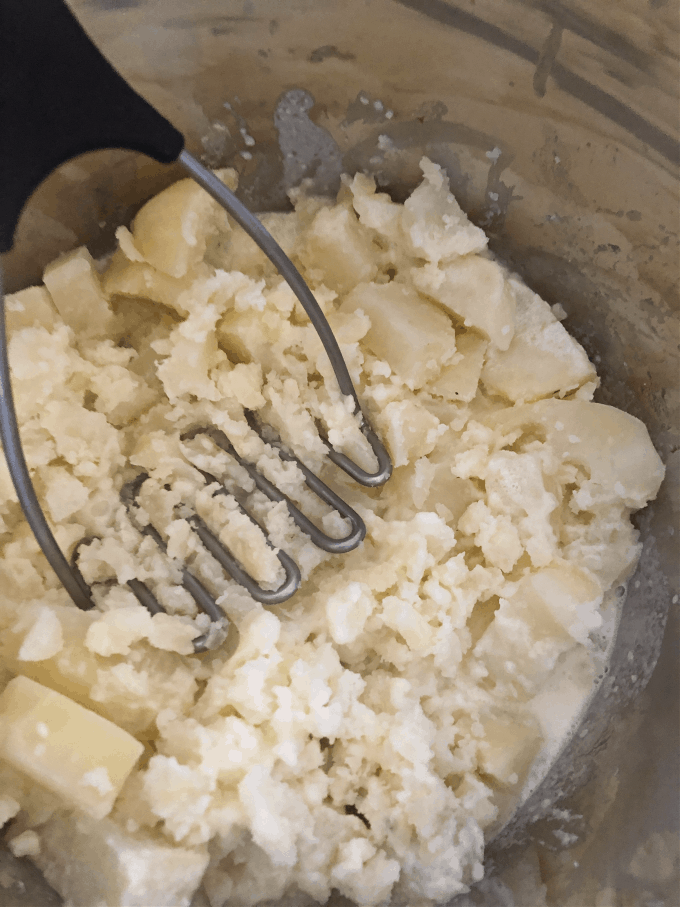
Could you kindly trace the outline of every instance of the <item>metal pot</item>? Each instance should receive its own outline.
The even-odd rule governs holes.
[[[669,472],[659,497],[638,519],[646,550],[630,585],[610,662],[581,724],[544,781],[489,847],[489,863],[500,874],[471,895],[470,903],[502,904],[518,865],[541,867],[551,903],[593,904],[609,885],[612,904],[671,903],[673,876],[650,868],[643,858],[677,826],[677,616],[675,612],[661,650],[669,604],[678,588],[677,512],[678,454],[678,133],[677,71],[674,54],[677,14],[673,2],[537,0],[288,0],[72,0],[71,6],[99,46],[135,87],[184,132],[189,149],[212,165],[234,164],[241,172],[241,196],[255,211],[287,206],[286,189],[307,178],[318,191],[334,192],[341,173],[368,170],[398,199],[415,185],[422,154],[445,166],[461,205],[491,237],[491,248],[549,302],[564,306],[567,327],[586,348],[603,378],[597,400],[617,405],[644,420]],[[20,223],[14,251],[6,260],[8,291],[39,281],[43,266],[61,252],[85,242],[96,255],[112,246],[114,229],[178,173],[126,152],[90,154],[64,166],[38,189]],[[24,893],[10,881],[0,893],[1,904],[47,907],[60,901],[24,860],[17,868],[2,851],[0,869],[22,874]]]

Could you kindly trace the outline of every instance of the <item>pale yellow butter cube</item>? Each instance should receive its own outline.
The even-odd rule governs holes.
[[[82,247],[61,257],[47,267],[44,273],[44,282],[61,317],[80,337],[89,338],[105,337],[109,333],[113,316],[106,296],[102,290],[93,260],[86,247]]]
[[[121,728],[64,696],[24,676],[19,676],[10,681],[0,697],[0,757],[75,807],[98,819],[109,813],[122,786],[143,751],[143,745]]]

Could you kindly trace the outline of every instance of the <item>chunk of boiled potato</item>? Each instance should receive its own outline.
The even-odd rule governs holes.
[[[130,261],[121,250],[117,250],[112,257],[102,277],[102,286],[109,296],[117,295],[144,298],[175,309],[182,315],[188,314],[188,309],[181,305],[180,298],[191,286],[192,282],[189,278],[175,278],[157,269],[146,262]]]
[[[80,336],[87,339],[106,337],[110,331],[113,316],[106,296],[102,289],[92,256],[84,246],[61,257],[46,267],[43,278],[45,285],[62,319]]]
[[[479,766],[482,771],[493,778],[502,785],[516,784],[526,773],[542,745],[542,736],[538,726],[518,723],[508,719],[490,717],[482,720],[484,736],[479,748]]]
[[[445,507],[445,519],[455,525],[471,503],[479,498],[480,494],[470,480],[454,476],[450,465],[437,450],[428,457],[417,460],[408,467],[396,471],[390,481],[393,491],[392,498],[394,502],[388,511],[390,519],[404,519],[403,513],[411,514],[416,510],[440,513],[440,508]]]
[[[497,680],[514,682],[529,695],[535,694],[554,667],[558,657],[576,643],[585,641],[589,632],[602,624],[598,609],[602,599],[602,591],[598,583],[588,574],[576,566],[560,563],[554,564],[524,576],[509,599],[502,599],[491,623],[477,644],[474,654],[483,658],[491,677]]]
[[[401,238],[401,218],[403,207],[392,201],[386,193],[376,193],[376,183],[372,178],[357,172],[349,185],[353,197],[352,203],[361,223],[368,228],[376,231],[382,238],[390,243],[397,243]]]
[[[99,820],[109,813],[122,786],[143,751],[143,745],[121,728],[64,696],[24,676],[12,679],[0,696],[0,757],[70,804]]]
[[[5,301],[6,323],[8,333],[11,337],[12,332],[27,327],[41,326],[50,330],[58,324],[61,319],[49,293],[44,287],[34,286],[6,296]]]
[[[206,257],[213,265],[227,271],[237,270],[251,276],[257,276],[274,273],[275,267],[261,249],[242,228],[237,227],[226,235],[220,236],[218,242],[211,246]],[[257,214],[260,221],[288,256],[293,254],[301,229],[299,219],[294,212],[266,212]]]
[[[448,463],[433,461],[433,472],[427,495],[421,509],[435,511],[438,505],[443,505],[451,514],[452,521],[456,522],[472,502],[477,499],[479,493],[471,481],[454,476]]]
[[[461,319],[466,326],[478,330],[500,350],[507,350],[513,337],[515,312],[515,296],[511,286],[505,278],[502,268],[494,261],[475,255],[467,255],[441,267],[428,266],[412,269],[411,274],[414,285],[423,293],[430,297],[455,316]]]
[[[34,860],[51,886],[73,907],[188,907],[208,865],[208,855],[205,849],[196,850],[174,846],[148,836],[127,833],[110,819],[95,821],[88,817],[71,814],[57,813],[39,830],[41,850]]]
[[[421,387],[438,374],[443,364],[453,358],[456,350],[456,335],[449,318],[411,288],[393,282],[386,284],[367,283],[356,287],[348,296],[339,308],[344,312],[362,311],[370,318],[371,326],[364,338],[364,342],[376,356],[387,361],[393,371],[401,377],[410,388],[415,389]]]
[[[192,179],[184,179],[175,183],[153,198],[142,207],[134,219],[132,230],[134,245],[144,260],[171,277],[180,278],[201,261],[205,253],[208,234],[221,229],[228,229],[227,213]]]
[[[342,295],[358,284],[372,280],[377,274],[376,253],[370,232],[360,224],[354,211],[344,206],[337,205],[333,207],[324,207],[319,210],[306,233],[298,253],[301,262],[312,282],[321,283]]]
[[[585,643],[591,631],[601,626],[602,619],[598,609],[603,597],[602,590],[598,582],[589,574],[575,565],[561,564],[554,564],[526,577],[521,585],[525,606],[537,617],[545,608],[555,622],[579,642]]]
[[[478,335],[470,332],[456,334],[457,355],[455,359],[443,368],[439,376],[429,384],[428,389],[434,396],[439,396],[450,401],[456,401],[469,402],[475,397],[484,362],[484,357],[488,342]]]
[[[50,608],[44,605],[37,605],[26,609],[14,630],[22,633],[24,622],[26,626],[26,631],[17,656],[19,661],[34,662],[52,658],[63,649],[63,631],[57,614]]]
[[[69,605],[48,606],[38,603],[30,604],[26,602],[20,617],[14,625],[0,635],[0,659],[11,673],[28,677],[38,683],[62,693],[69,698],[88,706],[90,689],[96,683],[99,666],[95,657],[83,647],[82,642],[89,628],[100,614],[96,609],[86,612]],[[55,618],[48,618],[47,628],[44,622],[44,610],[49,610]],[[45,658],[46,650],[50,645],[56,653],[52,658]],[[0,581],[7,584],[8,576],[0,571]],[[24,588],[30,588],[29,577],[24,575]],[[38,660],[27,660],[25,655],[40,655]],[[10,586],[13,595],[19,594]]]
[[[424,158],[419,162],[424,175],[424,180],[405,202],[402,211],[402,228],[408,250],[413,254],[435,264],[459,256],[483,250],[487,244],[487,239],[483,231],[471,223],[450,191],[447,177],[440,166]]]
[[[516,280],[511,279],[509,283],[516,298],[515,332],[509,347],[504,351],[491,347],[482,374],[482,382],[488,390],[506,397],[515,402],[529,402],[558,393],[561,397],[587,382],[597,379],[595,370],[580,344],[570,336],[553,314],[549,305],[536,294]]]
[[[434,449],[439,433],[439,420],[418,403],[407,399],[389,403],[377,416],[378,425],[395,466],[402,466],[428,454]]]
[[[600,504],[620,501],[632,509],[639,509],[656,496],[664,475],[664,466],[652,443],[645,425],[635,417],[611,406],[586,401],[549,399],[496,412],[484,421],[506,433],[518,429],[544,434],[548,443],[563,461],[581,465],[589,476],[574,496],[574,505],[581,510],[591,509]]]

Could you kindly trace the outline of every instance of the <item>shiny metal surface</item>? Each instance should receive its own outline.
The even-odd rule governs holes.
[[[677,882],[629,868],[652,835],[677,834],[677,634],[668,636],[656,671],[669,606],[678,589],[678,204],[677,8],[673,2],[626,0],[365,0],[177,0],[78,0],[72,4],[87,29],[131,82],[188,136],[190,150],[212,165],[234,163],[241,172],[241,198],[256,210],[287,206],[286,190],[306,177],[318,191],[335,191],[341,171],[369,170],[399,198],[415,185],[422,153],[445,166],[464,209],[491,235],[491,246],[551,303],[561,302],[567,313],[566,326],[586,347],[604,380],[597,399],[616,404],[644,420],[669,470],[659,498],[637,521],[646,546],[638,574],[631,582],[610,664],[583,723],[539,791],[489,848],[503,880],[523,854],[516,842],[528,834],[548,881],[550,904],[581,906],[598,902],[625,905],[672,903]],[[87,240],[96,255],[111,245],[114,227],[129,219],[141,202],[180,174],[133,156],[113,152],[70,163],[38,190],[18,229],[16,250],[7,262],[9,290],[33,282],[56,253]],[[49,896],[0,890],[0,904],[48,907]],[[499,890],[485,885],[470,902],[500,905]],[[564,827],[579,837],[566,852],[554,832]],[[555,821],[555,803],[574,817],[564,825]]]

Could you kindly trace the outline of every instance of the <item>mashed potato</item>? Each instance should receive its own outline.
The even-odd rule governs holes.
[[[389,448],[396,471],[382,490],[360,488],[327,461],[325,438],[369,469],[373,464],[350,403],[340,395],[321,344],[291,291],[259,250],[194,183],[182,180],[145,205],[103,268],[81,248],[48,267],[43,285],[7,298],[14,385],[26,454],[35,484],[63,549],[77,557],[98,605],[88,614],[75,608],[39,552],[1,465],[0,814],[15,852],[32,858],[68,903],[82,907],[186,907],[202,879],[211,907],[246,907],[290,894],[324,903],[334,889],[360,905],[442,903],[483,876],[484,839],[509,815],[549,738],[566,732],[594,677],[605,597],[635,567],[640,543],[628,517],[657,493],[664,470],[640,421],[591,400],[598,379],[586,355],[544,302],[488,255],[486,237],[460,210],[439,167],[424,159],[423,182],[403,205],[395,204],[362,174],[346,180],[336,203],[299,195],[294,213],[265,215],[265,223],[296,262],[331,322],[367,413]],[[317,549],[295,526],[284,503],[269,503],[239,466],[205,436],[179,440],[193,426],[214,426],[329,534],[343,535],[344,522],[309,492],[295,463],[284,463],[243,416],[252,411],[354,507],[368,525],[365,543],[348,555],[332,556]],[[199,514],[264,586],[277,586],[282,568],[262,534],[199,470],[218,476],[300,566],[304,582],[293,600],[266,610],[225,574],[197,540],[181,502]],[[225,642],[203,656],[193,655],[192,640],[210,627],[180,582],[179,561],[191,566],[230,619]],[[148,473],[134,521],[118,499],[122,484],[141,471]],[[153,589],[168,613],[151,617],[125,584],[135,577]],[[139,528],[150,520],[167,539],[167,556]]]

